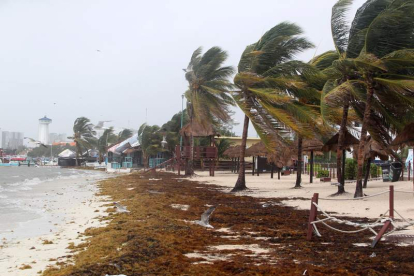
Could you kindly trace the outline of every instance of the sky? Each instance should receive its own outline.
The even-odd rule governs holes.
[[[120,128],[138,128],[143,123],[162,125],[181,109],[181,95],[187,88],[184,71],[194,50],[201,46],[206,50],[214,46],[219,46],[228,52],[229,57],[225,65],[237,66],[241,54],[246,46],[257,41],[268,29],[283,21],[295,22],[303,28],[306,35],[317,47],[301,54],[297,58],[308,62],[314,55],[334,48],[330,30],[331,7],[337,0],[211,0],[207,1],[187,0],[165,0],[151,1],[129,0],[35,0],[0,0],[0,98],[1,106],[0,127],[2,131],[23,131],[26,136],[38,138],[38,119],[46,115],[53,120],[49,132],[71,134],[73,123],[77,117],[85,116],[95,123],[102,120],[112,120],[110,124]],[[241,135],[243,118],[243,113],[235,108],[234,120],[240,123],[232,129],[237,135]],[[350,14],[350,18],[364,1],[356,0]],[[254,130],[250,127],[248,136],[256,136]]]

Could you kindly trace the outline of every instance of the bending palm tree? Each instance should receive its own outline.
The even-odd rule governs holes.
[[[346,28],[338,28],[338,35],[334,35],[336,31],[333,27],[334,41],[343,58],[334,63],[338,72],[346,72],[345,77],[341,82],[332,80],[326,84],[330,86],[330,92],[326,93],[325,98],[326,102],[339,106],[347,107],[343,103],[349,103],[362,120],[360,143],[358,150],[358,170],[355,197],[363,196],[362,190],[363,154],[368,131],[374,140],[385,146],[390,143],[391,139],[389,132],[397,130],[402,127],[401,117],[409,121],[412,120],[413,90],[414,85],[410,68],[413,64],[413,54],[411,50],[403,50],[409,48],[414,48],[414,43],[412,36],[414,29],[414,24],[412,19],[414,15],[414,1],[371,0],[367,2],[358,10],[349,32],[349,38],[345,39],[347,32]],[[333,12],[339,14],[349,5],[351,1],[340,0],[334,7]],[[333,15],[340,23],[343,18]],[[344,23],[338,25],[343,27]],[[394,102],[391,107],[390,102]]]
[[[265,93],[268,88],[275,85],[281,88],[294,88],[299,83],[283,77],[276,79],[268,79],[272,72],[285,69],[278,68],[280,65],[289,61],[297,54],[314,46],[305,38],[301,37],[303,31],[296,25],[288,22],[284,22],[277,25],[267,32],[257,43],[247,46],[241,57],[238,67],[238,73],[235,78],[234,82],[240,90],[233,93],[233,96],[239,106],[245,114],[241,151],[241,161],[238,179],[235,186],[232,191],[237,191],[246,189],[244,166],[245,147],[246,143],[249,120],[251,120],[257,132],[268,148],[272,151],[280,149],[284,138],[280,136],[279,131],[280,122],[274,119],[273,115],[268,112],[265,107],[258,102],[257,97]]]
[[[106,153],[107,148],[108,144],[109,142],[109,144],[113,143],[117,141],[117,137],[114,133],[112,126],[104,131],[101,137],[99,137],[98,142],[99,160],[100,164],[103,160],[103,157]]]
[[[80,165],[79,161],[79,157],[82,156],[82,148],[84,149],[88,149],[92,148],[92,144],[94,143],[96,133],[93,129],[93,125],[88,118],[84,117],[80,117],[75,120],[73,128],[73,132],[74,132],[72,137],[68,137],[69,139],[73,139],[76,145],[76,162],[78,167]]]
[[[228,92],[233,86],[228,79],[234,72],[233,68],[229,66],[221,67],[227,58],[227,53],[218,47],[213,47],[202,55],[202,49],[198,48],[193,54],[186,70],[185,77],[189,84],[189,88],[185,94],[188,103],[187,110],[190,120],[191,133],[190,140],[190,146],[191,150],[190,159],[186,167],[186,175],[191,175],[194,173],[193,168],[193,147],[194,143],[193,138],[193,121],[196,120],[201,125],[206,126],[215,122],[228,122],[231,118],[229,114],[231,113],[229,107],[235,104]]]

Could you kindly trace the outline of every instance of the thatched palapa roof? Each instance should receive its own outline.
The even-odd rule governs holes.
[[[365,152],[364,150],[365,155],[365,159],[371,158],[373,160],[376,158],[374,157],[379,157],[381,160],[386,161],[389,159],[389,155],[386,148],[381,146],[377,141],[373,140],[371,136],[369,136],[365,145]]]
[[[339,137],[339,133],[337,133],[326,142],[322,148],[322,151],[326,152],[331,151],[336,151],[337,149],[338,141]],[[345,135],[344,144],[345,148],[348,148],[359,145],[359,140],[347,131],[346,130]]]
[[[193,137],[201,137],[218,136],[218,133],[215,132],[211,124],[203,125],[194,120],[192,124],[192,125],[189,123],[183,127],[180,131],[180,135],[184,136],[189,137],[191,136],[191,132],[193,133]]]
[[[262,141],[253,145],[246,150],[246,156],[258,156],[267,157],[267,161],[270,163],[274,163],[276,166],[280,168],[284,166],[289,166],[293,164],[292,159],[295,155],[295,149],[286,145],[285,145],[280,142],[277,148],[274,149],[274,151],[269,151],[269,150]]]
[[[256,156],[260,156],[265,157],[270,153],[266,147],[263,142],[259,142],[246,149],[245,157]]]
[[[323,155],[322,149],[324,145],[322,141],[315,139],[304,139],[302,143],[302,151],[305,153],[309,153],[312,151],[313,151],[315,155]]]
[[[396,137],[391,144],[391,146],[395,147],[395,148],[407,146],[414,146],[414,123],[413,123],[406,125],[402,132],[399,133]]]
[[[224,155],[230,158],[236,158],[240,157],[241,146],[240,145],[236,145],[236,146],[229,147],[228,149],[224,151],[223,155]]]
[[[364,160],[370,159],[373,160],[377,157],[386,162],[389,158],[389,154],[388,149],[380,145],[377,141],[373,140],[371,136],[368,136],[366,142],[364,149]],[[353,153],[355,159],[357,159],[358,155],[358,151],[356,149]]]

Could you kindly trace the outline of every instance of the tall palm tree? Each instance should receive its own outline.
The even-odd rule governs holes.
[[[362,126],[358,151],[358,170],[355,197],[362,197],[363,155],[367,133],[369,132],[372,138],[382,145],[387,146],[391,140],[390,131],[401,129],[403,123],[398,117],[404,118],[409,121],[412,117],[413,96],[411,92],[413,88],[412,72],[409,68],[413,66],[412,51],[407,49],[414,48],[414,41],[412,37],[414,30],[413,18],[414,14],[414,1],[386,0],[372,0],[366,2],[358,11],[351,26],[348,37],[346,28],[338,28],[338,35],[334,35],[337,29],[333,29],[334,41],[343,58],[333,63],[338,72],[346,72],[340,82],[334,80],[327,83],[331,89],[325,96],[326,102],[336,103],[345,107],[344,103],[349,103],[362,120]],[[333,15],[336,10],[339,15],[344,11],[351,1],[341,0],[334,6]],[[338,22],[343,22],[343,16],[336,16]],[[341,23],[337,26],[346,26]],[[390,102],[394,102],[391,107]]]
[[[279,134],[281,123],[300,134],[298,140],[299,145],[301,145],[302,136],[311,136],[312,132],[306,121],[315,115],[316,104],[320,101],[320,93],[309,84],[314,85],[318,82],[320,87],[324,84],[314,74],[318,74],[318,70],[307,64],[292,60],[295,55],[314,46],[307,39],[303,37],[301,28],[294,24],[287,22],[282,22],[270,30],[256,43],[248,46],[242,55],[238,68],[239,72],[235,78],[235,84],[240,90],[233,93],[237,103],[246,115],[244,130],[246,130],[250,119],[262,140],[273,151],[280,149],[281,143],[286,142]],[[246,189],[244,172],[242,162],[238,180],[233,191]],[[242,144],[241,153],[243,163],[245,146]],[[300,185],[300,169],[297,178],[297,185]],[[247,132],[243,131],[243,141],[247,138]],[[301,159],[301,151],[298,152],[299,166]],[[297,96],[307,100],[298,101]],[[274,107],[279,104],[279,108]]]
[[[190,140],[191,153],[189,162],[186,167],[186,175],[193,175],[193,154],[192,150],[194,145],[192,127],[195,119],[201,125],[206,126],[215,122],[227,122],[231,120],[230,113],[230,106],[234,105],[234,101],[228,92],[233,87],[228,78],[235,72],[232,66],[222,66],[228,57],[227,53],[218,47],[212,47],[202,55],[202,49],[201,47],[194,51],[187,69],[185,69],[185,77],[189,84],[189,87],[185,94],[187,101],[187,110],[190,120],[191,133]]]
[[[85,149],[90,149],[95,142],[96,138],[95,137],[96,133],[93,129],[93,125],[88,118],[84,117],[80,117],[75,120],[73,128],[73,133],[72,137],[67,137],[74,140],[76,148],[76,162],[78,167],[80,165],[79,160],[80,156],[82,156],[82,150]]]

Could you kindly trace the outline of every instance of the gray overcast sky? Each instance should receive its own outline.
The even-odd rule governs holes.
[[[49,131],[70,134],[73,122],[77,117],[86,116],[95,123],[99,120],[112,120],[114,126],[137,128],[145,121],[145,111],[147,107],[149,124],[163,124],[181,109],[181,96],[187,86],[182,69],[186,67],[193,50],[202,45],[204,50],[217,45],[229,52],[228,65],[236,66],[245,46],[258,40],[263,33],[278,23],[286,20],[299,24],[304,30],[307,37],[318,46],[317,54],[333,48],[330,30],[330,12],[335,0],[258,0],[254,1],[238,0],[211,0],[207,1],[185,0],[140,1],[136,0],[73,0],[69,1],[53,0],[0,0],[0,85],[1,105],[0,128],[4,130],[25,132],[28,136],[37,137],[38,119],[46,115],[54,120]],[[309,60],[315,53],[314,49],[298,57],[303,60]],[[242,122],[243,116],[239,110],[235,116],[236,121]],[[352,14],[365,1],[357,0]],[[242,124],[235,127],[236,134],[241,134]]]

